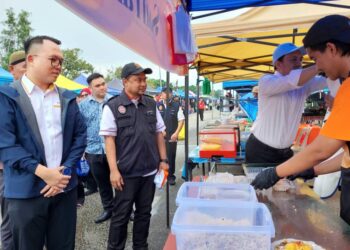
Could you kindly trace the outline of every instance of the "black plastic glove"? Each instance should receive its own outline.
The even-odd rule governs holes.
[[[258,174],[251,184],[255,189],[268,189],[281,179],[277,174],[276,172],[276,168],[274,167],[268,167]]]
[[[303,178],[305,180],[312,179],[317,176],[315,174],[314,168],[309,168],[311,169],[308,169],[300,173],[293,175],[289,176],[288,179],[291,180],[295,180],[297,178]]]

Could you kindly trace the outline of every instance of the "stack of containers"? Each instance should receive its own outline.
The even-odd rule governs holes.
[[[221,184],[198,182],[185,182],[179,189],[176,200],[178,207],[174,216],[172,227],[172,233],[176,235],[176,244],[178,250],[229,249],[238,249],[251,250],[262,249],[271,250],[271,238],[275,236],[275,230],[271,215],[267,207],[263,204],[257,202],[255,191],[249,184]]]

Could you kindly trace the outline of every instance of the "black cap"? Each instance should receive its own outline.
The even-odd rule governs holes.
[[[162,90],[162,92],[167,92],[167,87],[163,87]],[[172,89],[173,88],[169,87],[169,93],[172,93]]]
[[[350,43],[350,20],[348,17],[340,15],[330,15],[320,19],[313,24],[307,33],[303,40],[303,43],[305,48],[332,40],[333,40],[345,43]]]
[[[122,70],[121,77],[122,78],[126,78],[131,75],[135,75],[144,72],[146,74],[150,74],[152,73],[152,69],[148,68],[142,68],[139,64],[135,63],[129,63],[125,65],[124,66]]]

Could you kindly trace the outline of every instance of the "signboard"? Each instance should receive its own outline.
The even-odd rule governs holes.
[[[166,18],[169,13],[173,12],[175,8],[171,1],[167,0],[56,0],[69,9],[97,28],[124,45],[139,54],[168,71],[181,75],[187,71],[187,66],[177,66],[171,64],[171,53],[167,28]],[[103,46],[103,41],[96,41],[96,45]]]

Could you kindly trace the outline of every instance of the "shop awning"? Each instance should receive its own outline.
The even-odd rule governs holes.
[[[307,2],[314,3],[323,2],[319,0],[292,1],[288,0],[271,0],[267,1],[255,0],[187,0],[187,7],[188,11],[201,11],[218,10],[229,9],[229,10],[242,8],[246,7],[250,7],[269,6],[273,5],[292,4],[296,2]]]
[[[237,79],[257,79],[263,74],[273,72],[272,62],[272,54],[276,46],[281,43],[288,42],[292,42],[299,46],[302,46],[302,39],[310,26],[317,20],[322,17],[331,14],[340,14],[350,17],[350,9],[303,4],[295,4],[293,5],[285,5],[254,8],[239,16],[228,20],[215,22],[204,24],[197,24],[193,25],[199,49],[199,57],[193,66],[199,69],[200,75],[207,77],[214,82],[219,82]],[[350,1],[333,1],[350,7]]]
[[[80,90],[87,87],[85,85],[79,84],[67,78],[62,75],[59,75],[55,83],[58,87],[61,87],[70,90],[77,91],[75,90]]]

